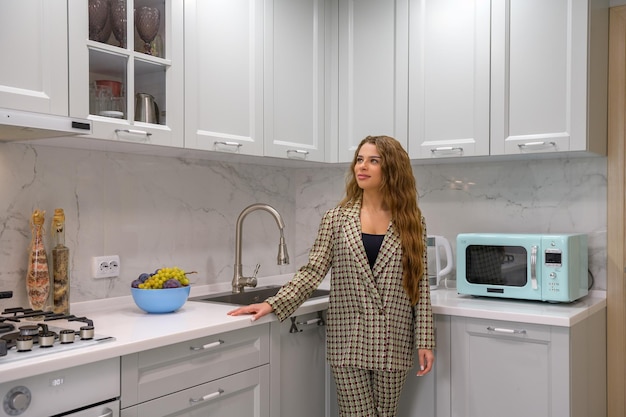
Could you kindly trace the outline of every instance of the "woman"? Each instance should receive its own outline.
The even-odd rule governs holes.
[[[344,417],[395,416],[399,397],[408,372],[412,366],[414,349],[418,349],[420,369],[418,376],[426,375],[433,367],[435,342],[426,265],[426,227],[417,204],[416,186],[408,154],[395,139],[385,136],[369,136],[359,144],[351,166],[344,199],[324,215],[307,264],[299,269],[294,278],[283,286],[277,295],[261,303],[242,307],[227,313],[231,315],[253,314],[252,321],[272,312],[282,321],[292,314],[321,282],[332,267],[327,325],[327,356],[336,384],[340,415]]]

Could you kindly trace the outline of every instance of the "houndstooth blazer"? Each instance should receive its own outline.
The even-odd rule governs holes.
[[[331,366],[350,366],[364,369],[393,371],[406,370],[413,365],[414,348],[435,349],[433,321],[427,272],[420,281],[420,300],[415,306],[411,306],[409,298],[402,285],[402,252],[400,239],[392,221],[386,233],[374,266],[370,268],[362,240],[360,218],[361,201],[357,201],[350,207],[337,207],[328,211],[322,218],[317,237],[310,251],[308,263],[299,269],[293,278],[281,288],[277,295],[266,300],[272,306],[277,317],[282,321],[289,317],[308,297],[332,268],[327,323],[327,358]],[[426,247],[426,232],[423,218],[424,228],[424,247]],[[424,251],[424,265],[428,265]]]

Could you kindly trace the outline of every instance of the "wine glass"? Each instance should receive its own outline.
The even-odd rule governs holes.
[[[139,35],[144,42],[144,52],[151,55],[151,44],[158,32],[160,24],[160,13],[158,9],[154,7],[142,6],[135,10],[135,25]]]
[[[126,48],[126,31],[127,23],[126,0],[112,0],[111,9],[112,30],[115,37],[119,43],[120,48]]]
[[[89,22],[89,38],[100,42],[107,41],[103,37],[110,35],[110,24],[108,21],[110,9],[110,0],[89,0],[88,4]],[[106,32],[108,26],[108,35]]]

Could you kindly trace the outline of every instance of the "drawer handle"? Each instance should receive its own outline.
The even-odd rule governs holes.
[[[218,341],[210,343],[204,345],[199,347],[195,346],[190,346],[190,350],[197,351],[201,350],[205,350],[220,346],[220,345],[224,343],[224,341],[222,340],[218,340]]]
[[[194,399],[196,398],[190,398],[189,401],[192,405],[193,404],[204,401],[210,400],[219,396],[224,393],[224,390],[220,389],[218,389],[218,391],[208,394],[200,398]]]
[[[113,417],[113,410],[109,409],[111,408],[107,408],[103,411],[105,411],[105,414],[103,414],[100,416],[98,417]]]
[[[525,334],[528,332],[524,329],[516,329],[500,328],[489,326],[487,328],[488,332],[489,331],[501,333],[514,334]]]

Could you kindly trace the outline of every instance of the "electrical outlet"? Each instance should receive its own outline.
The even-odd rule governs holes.
[[[92,257],[92,274],[93,278],[103,278],[118,277],[120,272],[120,259],[118,255],[111,255],[109,256]]]

